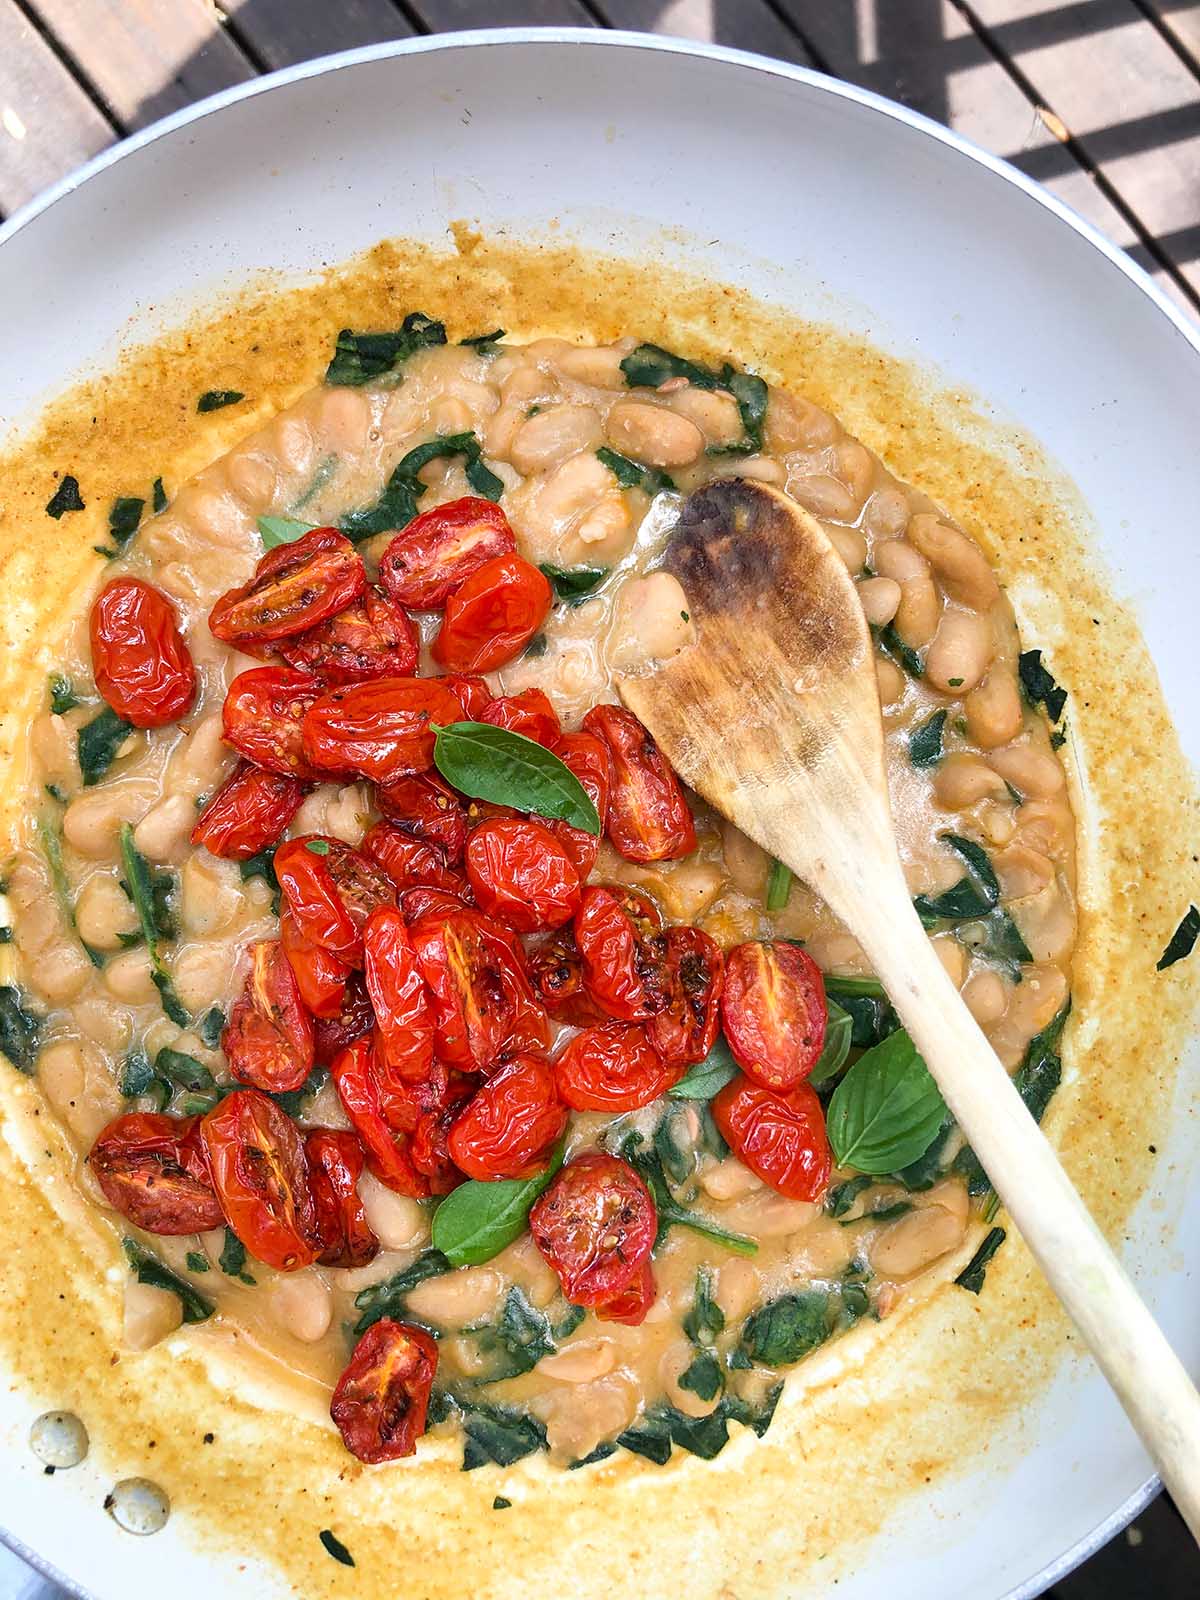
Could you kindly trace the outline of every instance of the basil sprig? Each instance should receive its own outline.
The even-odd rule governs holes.
[[[295,542],[314,529],[316,525],[291,518],[285,517],[263,515],[258,517],[257,522],[262,541],[264,553],[280,545]]]
[[[868,1051],[846,1072],[830,1099],[826,1126],[837,1165],[873,1175],[886,1175],[914,1162],[927,1150],[939,1132],[946,1110],[940,1091],[907,1033],[901,1029]]]
[[[709,1101],[736,1076],[739,1068],[723,1035],[718,1035],[708,1055],[701,1061],[690,1067],[684,1075],[668,1092],[672,1099]]]
[[[850,1013],[827,997],[827,1025],[824,1045],[821,1054],[811,1072],[808,1080],[814,1088],[832,1080],[844,1065],[852,1043],[853,1019]]]
[[[562,1165],[564,1150],[560,1143],[545,1171],[530,1178],[488,1181],[470,1180],[458,1186],[439,1205],[433,1219],[431,1237],[433,1246],[454,1266],[479,1264],[491,1259],[519,1237],[526,1227],[530,1210]]]
[[[445,725],[431,724],[435,732],[434,762],[443,777],[464,795],[566,822],[597,837],[602,830],[594,804],[574,774],[558,757],[532,739],[486,723],[466,721]]]

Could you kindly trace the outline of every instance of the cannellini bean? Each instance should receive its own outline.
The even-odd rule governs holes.
[[[788,478],[788,491],[796,501],[818,518],[846,522],[852,521],[858,509],[858,503],[853,492],[836,477],[825,473],[799,474],[792,472]]]
[[[666,862],[645,868],[623,862],[612,875],[617,881],[633,883],[649,889],[669,919],[682,922],[693,922],[714,902],[724,885],[724,875],[718,864],[693,855],[676,862]]]
[[[944,692],[964,696],[980,683],[994,655],[995,641],[989,621],[975,612],[946,610],[925,656],[925,677],[932,686]]]
[[[728,1257],[717,1270],[715,1297],[728,1323],[733,1323],[742,1319],[756,1303],[759,1297],[760,1283],[759,1273],[750,1260],[737,1257]]]
[[[587,554],[590,547],[612,548],[623,544],[627,539],[631,524],[629,510],[622,495],[616,491],[605,496],[581,518],[575,531],[575,538]]]
[[[940,1204],[924,1205],[887,1226],[870,1245],[869,1253],[872,1266],[877,1276],[903,1280],[912,1276],[961,1243],[965,1232],[965,1217],[960,1217]]]
[[[818,1207],[808,1202],[790,1199],[761,1185],[759,1190],[731,1204],[722,1215],[722,1221],[734,1229],[762,1239],[786,1237],[798,1232],[810,1223],[818,1211]]]
[[[201,794],[214,792],[216,780],[232,767],[235,756],[222,741],[222,719],[219,713],[201,718],[175,749],[167,765],[166,784],[171,791],[189,794],[194,799]]]
[[[986,969],[981,969],[970,976],[961,991],[962,997],[976,1022],[983,1028],[995,1022],[1003,1015],[1008,999],[1008,991],[1003,981],[996,972]]]
[[[960,987],[965,978],[967,961],[966,953],[962,945],[952,935],[941,935],[931,940],[934,950],[947,974],[956,987]]]
[[[177,863],[182,861],[189,848],[190,835],[196,821],[197,813],[193,799],[185,794],[169,794],[152,807],[134,829],[134,844],[151,861],[161,863]]]
[[[103,984],[115,998],[134,1005],[147,1003],[155,998],[157,992],[151,978],[151,968],[148,954],[144,948],[134,948],[116,955],[105,964],[102,975]]]
[[[738,889],[750,896],[762,895],[771,861],[769,854],[727,820],[721,822],[722,845],[726,871]]]
[[[423,1282],[410,1291],[406,1302],[414,1315],[444,1328],[463,1328],[486,1317],[495,1309],[504,1287],[501,1276],[489,1267],[460,1268]]]
[[[322,442],[333,454],[352,456],[361,454],[365,447],[372,420],[370,400],[361,390],[340,387],[326,390],[321,396],[318,409],[317,426],[323,435]]]
[[[972,740],[984,749],[993,749],[1010,741],[1019,735],[1023,724],[1023,710],[1015,676],[1008,665],[994,662],[982,683],[967,695],[965,705],[969,734]]]
[[[271,1290],[270,1299],[271,1311],[279,1325],[287,1332],[307,1343],[315,1343],[325,1335],[331,1324],[333,1307],[331,1290],[321,1276],[312,1270],[281,1277]]]
[[[172,972],[175,990],[182,1004],[193,1012],[198,1012],[228,993],[232,984],[233,969],[237,961],[238,945],[227,941],[206,941],[187,945],[175,956]],[[273,923],[254,929],[245,929],[246,939],[277,935],[277,925]],[[115,962],[127,958],[117,957],[105,967],[106,980]],[[126,995],[121,997],[137,1000],[141,995]],[[149,983],[148,968],[143,978]],[[130,978],[126,982],[131,985],[134,981]],[[140,954],[133,950],[129,955]]]
[[[473,419],[469,408],[461,399],[451,396],[444,396],[434,404],[432,411],[432,420],[436,433],[444,435],[449,435],[467,431],[471,426]]]
[[[981,758],[969,752],[960,751],[947,754],[938,765],[933,778],[933,792],[936,803],[943,809],[957,811],[973,805],[985,798],[1002,796],[1007,793],[1003,778]]]
[[[894,706],[903,696],[906,681],[902,670],[891,660],[879,655],[876,660],[876,675],[881,704],[885,709]]]
[[[736,477],[783,486],[786,482],[787,474],[785,468],[778,462],[766,456],[751,456],[735,458],[716,465],[715,472],[716,477]]]
[[[1039,799],[1055,796],[1064,786],[1065,778],[1062,768],[1051,750],[1038,748],[1030,743],[1021,743],[994,751],[988,758],[990,766],[1024,796]]]
[[[720,1201],[735,1200],[757,1192],[763,1187],[761,1180],[735,1157],[729,1157],[713,1166],[709,1167],[701,1174],[701,1186],[710,1197]]]
[[[818,1215],[799,1238],[801,1254],[793,1259],[793,1270],[802,1270],[815,1277],[834,1277],[840,1275],[856,1252],[857,1244],[852,1230],[841,1227],[837,1220]]]
[[[517,432],[525,420],[525,407],[517,405],[503,405],[489,419],[484,429],[482,440],[484,451],[489,460],[493,462],[507,461]]]
[[[1076,919],[1073,905],[1065,889],[1054,880],[1039,892],[1011,904],[1009,909],[1035,962],[1055,963],[1067,959],[1074,940]]]
[[[882,540],[899,538],[907,528],[910,512],[908,499],[901,489],[892,484],[879,489],[871,496],[864,510],[863,523],[875,538]]]
[[[561,1288],[557,1276],[537,1247],[529,1233],[525,1233],[495,1259],[496,1268],[508,1279],[514,1280],[522,1286],[531,1303],[540,1308],[544,1308],[557,1298]]]
[[[110,1055],[124,1054],[132,1042],[133,1026],[131,1016],[122,1008],[115,1007],[107,997],[84,997],[75,1000],[74,1018],[83,1034]]]
[[[913,648],[921,648],[934,637],[941,613],[941,598],[930,574],[929,565],[921,554],[903,540],[897,539],[883,542],[875,547],[873,562],[876,572],[899,583],[902,593],[894,619],[895,626],[902,639]]]
[[[1021,898],[1038,893],[1050,883],[1055,873],[1054,863],[1046,856],[1019,842],[993,854],[992,863],[1001,886],[1002,899],[1008,900]]]
[[[694,1360],[696,1353],[691,1344],[683,1340],[673,1342],[663,1353],[659,1361],[658,1374],[668,1401],[687,1416],[702,1417],[710,1414],[720,1402],[720,1390],[707,1401],[690,1389],[681,1386],[679,1380]]]
[[[632,539],[628,523],[613,546],[586,550],[571,530],[574,523],[615,493],[615,477],[593,453],[584,452],[569,458],[543,478],[535,479],[525,493],[517,497],[512,510],[514,525],[530,560],[558,562],[565,565],[604,553],[617,560]]]
[[[988,801],[979,806],[978,819],[985,843],[1001,847],[1011,842],[1017,831],[1017,814],[1009,798],[1009,803]]]
[[[822,523],[823,529],[849,572],[856,577],[866,564],[867,550],[866,540],[857,529],[843,527],[835,523]]]
[[[705,443],[704,435],[695,423],[663,406],[643,401],[626,400],[614,403],[605,421],[605,437],[617,451],[649,465],[666,468],[688,465],[702,454]]]
[[[385,1250],[398,1250],[414,1248],[424,1242],[429,1230],[428,1218],[417,1200],[396,1193],[378,1181],[370,1172],[364,1171],[358,1183],[358,1190],[367,1222]]]
[[[741,439],[744,431],[740,412],[735,400],[729,394],[698,389],[689,384],[665,397],[665,403],[671,410],[693,422],[702,432],[708,445],[722,446],[734,443]]]
[[[167,1290],[140,1283],[130,1278],[124,1288],[123,1325],[123,1342],[128,1349],[140,1352],[148,1350],[177,1330],[182,1322],[182,1304],[178,1296]]]
[[[540,1360],[535,1369],[537,1373],[565,1383],[575,1384],[591,1382],[610,1373],[616,1364],[616,1351],[612,1341],[604,1338],[572,1341],[563,1349]]]
[[[568,456],[579,451],[593,450],[602,442],[604,431],[598,410],[588,404],[562,403],[540,411],[522,422],[513,435],[508,457],[519,473],[528,474],[553,468]]]
[[[324,831],[350,845],[357,846],[366,832],[373,814],[369,792],[365,784],[357,783],[344,786],[331,798],[326,808]]]
[[[275,464],[257,447],[248,443],[244,448],[236,449],[226,458],[225,467],[227,478],[236,496],[256,515],[268,511],[274,501],[278,487],[278,474]]]
[[[101,950],[114,950],[122,946],[121,934],[132,934],[138,927],[137,913],[116,878],[105,873],[95,873],[86,883],[78,896],[75,907],[76,925],[81,939],[89,945]]]
[[[840,429],[832,415],[801,396],[773,389],[770,394],[765,430],[768,447],[772,452],[783,454],[798,450],[816,450],[832,444]]]
[[[612,623],[606,646],[607,659],[612,667],[621,672],[634,671],[651,663],[669,659],[693,641],[695,633],[687,608],[687,598],[682,586],[672,574],[660,570],[641,577],[630,578],[617,590]]]
[[[299,475],[306,474],[313,468],[315,452],[313,437],[308,423],[299,416],[285,414],[276,419],[266,430],[273,455],[288,472]]]
[[[30,744],[44,780],[72,789],[78,782],[80,775],[77,756],[77,733],[64,716],[48,713],[35,718],[30,730]]]
[[[105,1065],[104,1058],[94,1045],[82,1040],[60,1040],[46,1047],[38,1060],[38,1080],[49,1103],[76,1136],[89,1144],[121,1109],[122,1099]]]
[[[85,791],[73,799],[66,808],[63,818],[63,835],[67,843],[81,854],[92,859],[111,859],[116,857],[118,832],[122,821],[148,801],[151,792],[147,786],[119,783]]]
[[[619,1373],[612,1373],[591,1383],[574,1386],[569,1390],[553,1390],[533,1404],[545,1419],[548,1447],[559,1458],[578,1459],[590,1453],[602,1439],[613,1437],[629,1426],[637,1413],[637,1392],[631,1382]]]
[[[916,513],[908,523],[907,538],[928,560],[950,598],[977,611],[986,611],[999,597],[999,584],[983,553],[968,536],[929,513]]]
[[[237,863],[211,856],[206,852],[195,852],[186,858],[180,874],[180,919],[185,932],[198,935],[211,935],[228,928],[242,908],[241,881]]]
[[[883,626],[894,619],[902,597],[901,586],[894,580],[883,576],[859,580],[856,589],[868,624],[872,626]]]
[[[574,347],[564,351],[556,357],[555,364],[563,375],[572,380],[592,387],[615,391],[625,389],[625,378],[620,366],[622,351],[612,347]]]
[[[875,462],[869,451],[858,441],[846,438],[836,448],[837,475],[844,483],[854,499],[856,507],[860,506],[868,494],[875,474]]]

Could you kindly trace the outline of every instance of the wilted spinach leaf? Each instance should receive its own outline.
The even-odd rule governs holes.
[[[777,1367],[796,1363],[825,1341],[831,1331],[830,1296],[823,1290],[811,1289],[797,1293],[783,1295],[761,1307],[747,1318],[741,1337],[741,1346],[755,1363]]]
[[[462,1471],[469,1471],[488,1464],[507,1466],[547,1446],[545,1427],[531,1416],[511,1408],[471,1405],[465,1409],[462,1426],[466,1435]]]
[[[355,543],[381,533],[403,529],[417,514],[419,501],[427,487],[418,476],[420,469],[435,459],[463,455],[466,459],[466,477],[474,492],[493,501],[499,501],[504,488],[503,481],[482,462],[482,446],[473,432],[435,438],[415,447],[404,456],[393,470],[379,499],[372,505],[346,515],[339,523],[340,530]]]
[[[607,447],[602,447],[596,450],[597,459],[614,474],[621,488],[639,488],[651,498],[664,491],[676,492],[676,483],[660,469],[645,465]]]
[[[0,1050],[13,1066],[26,1075],[32,1075],[36,1065],[41,1019],[29,1007],[27,999],[19,988],[11,984],[0,985]]]
[[[944,708],[937,711],[924,722],[915,727],[909,736],[908,747],[910,763],[917,768],[927,768],[937,765],[942,757],[943,732],[948,713]]]
[[[1190,904],[1188,909],[1164,950],[1156,965],[1156,970],[1164,970],[1190,954],[1200,936],[1200,909]]]
[[[444,325],[416,311],[405,317],[400,329],[392,332],[358,332],[345,328],[339,332],[334,356],[326,371],[324,382],[329,385],[359,386],[393,373],[418,350],[447,343]]]
[[[1052,675],[1042,662],[1042,653],[1039,648],[1021,652],[1018,659],[1018,670],[1022,688],[1031,705],[1043,705],[1051,723],[1058,722],[1064,710],[1068,693],[1058,685]]]
[[[480,1354],[489,1364],[479,1381],[484,1385],[498,1382],[529,1372],[542,1357],[553,1353],[556,1348],[547,1316],[531,1304],[520,1288],[514,1285],[509,1290],[498,1322],[470,1332],[475,1336]]]
[[[566,569],[549,564],[540,564],[540,570],[550,581],[558,598],[570,604],[579,604],[607,577],[609,568],[578,567]]]
[[[82,726],[77,733],[78,758],[84,786],[93,786],[103,778],[114,761],[121,746],[133,731],[133,726],[119,717],[110,707],[105,706],[97,716]]]
[[[78,481],[73,475],[64,474],[55,492],[45,508],[46,514],[58,521],[65,513],[85,510],[85,503],[81,496]]]
[[[76,693],[71,680],[61,673],[54,673],[49,676],[49,687],[50,709],[53,714],[62,715],[80,705],[82,701]]]
[[[412,1264],[380,1283],[370,1285],[356,1296],[355,1305],[361,1314],[354,1327],[355,1336],[359,1336],[381,1318],[390,1317],[403,1319],[405,1311],[405,1297],[410,1290],[423,1281],[451,1270],[451,1263],[439,1249],[427,1249]]]
[[[924,666],[920,654],[902,640],[892,622],[880,628],[872,627],[872,632],[879,647],[887,655],[910,676],[919,679],[924,676]]]
[[[199,398],[197,404],[197,412],[201,414],[209,413],[240,402],[246,397],[242,392],[230,390],[211,390],[203,393]]]
[[[205,1320],[213,1314],[215,1307],[189,1283],[169,1270],[159,1258],[127,1235],[121,1241],[130,1266],[139,1283],[169,1291],[178,1297],[182,1306],[184,1323],[196,1323]]]
[[[1006,1232],[1003,1228],[995,1227],[987,1234],[972,1259],[955,1280],[956,1284],[977,1295],[981,1292],[985,1278],[987,1265],[1006,1238]]]

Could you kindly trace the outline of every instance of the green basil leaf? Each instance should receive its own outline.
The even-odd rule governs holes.
[[[824,1343],[831,1331],[830,1296],[823,1290],[812,1289],[798,1293],[783,1295],[761,1307],[748,1317],[742,1331],[741,1346],[753,1362],[773,1367],[788,1366],[800,1360]]]
[[[919,679],[924,676],[924,666],[920,654],[905,643],[900,637],[893,624],[890,623],[881,628],[872,628],[872,632],[880,649],[910,676]]]
[[[954,1281],[959,1286],[976,1295],[980,1294],[984,1285],[987,1266],[1006,1238],[1006,1230],[1000,1227],[991,1229],[970,1261]]]
[[[336,1561],[345,1566],[353,1568],[356,1564],[354,1559],[345,1545],[328,1529],[319,1531],[319,1538],[322,1545],[330,1556]]]
[[[579,603],[586,597],[607,577],[609,569],[581,567],[566,569],[549,564],[540,564],[539,570],[550,580],[557,596],[569,603]]]
[[[406,316],[399,330],[388,332],[358,332],[343,328],[338,335],[334,356],[326,371],[324,380],[327,385],[358,386],[393,374],[418,350],[447,343],[444,325],[417,311]]]
[[[948,714],[944,707],[913,729],[908,738],[908,750],[911,766],[921,769],[936,766],[942,758],[943,751],[942,747],[944,727]]]
[[[1195,905],[1189,905],[1188,910],[1181,921],[1156,964],[1156,970],[1164,970],[1190,954],[1200,936],[1200,912]]]
[[[433,1246],[454,1266],[479,1264],[491,1259],[525,1231],[529,1211],[562,1165],[563,1147],[560,1143],[545,1171],[530,1178],[490,1181],[469,1180],[460,1185],[441,1201],[434,1215],[431,1234]]]
[[[877,980],[841,977],[826,975],[825,980],[826,997],[834,997],[839,1007],[850,1015],[852,1021],[851,1044],[854,1048],[865,1049],[877,1044],[898,1028],[899,1023],[882,986]]]
[[[119,839],[125,886],[137,913],[151,962],[151,978],[159,992],[164,1013],[180,1027],[190,1027],[191,1017],[177,997],[159,951],[160,922],[164,907],[162,884],[163,874],[155,873],[135,845],[132,826],[127,822],[120,824]]]
[[[639,488],[651,498],[664,491],[676,492],[677,487],[673,479],[660,469],[645,465],[607,447],[600,447],[596,452],[597,457],[613,474],[622,488]]]
[[[242,392],[230,390],[211,390],[203,393],[199,398],[197,404],[197,413],[204,414],[212,412],[240,402],[246,397]]]
[[[875,1175],[886,1175],[919,1159],[936,1137],[947,1108],[934,1080],[907,1033],[901,1030],[866,1052],[844,1075],[830,1099],[827,1116],[827,1129],[837,1165]]]
[[[178,1297],[182,1306],[184,1323],[195,1323],[207,1320],[216,1308],[189,1283],[169,1270],[159,1258],[127,1235],[121,1242],[130,1266],[139,1283],[167,1290]]]
[[[119,750],[133,730],[133,725],[123,720],[109,707],[105,706],[96,717],[82,726],[77,732],[77,751],[84,786],[93,786],[103,778],[116,758]]]
[[[73,475],[65,474],[60,481],[58,487],[44,509],[52,519],[59,520],[65,513],[85,510],[85,503],[81,496],[78,481]]]
[[[79,706],[83,702],[76,693],[71,680],[61,673],[52,673],[49,678],[50,709],[53,714],[61,715]]]
[[[558,757],[534,740],[490,724],[466,721],[444,726],[435,725],[434,762],[444,778],[465,795],[547,817],[563,820],[593,835],[600,835],[601,827],[594,804],[574,774]]]
[[[11,984],[0,985],[0,1051],[16,1069],[29,1076],[35,1069],[38,1052],[41,1018],[29,1008],[27,999],[19,988]]]
[[[355,1305],[361,1314],[353,1329],[355,1336],[360,1336],[376,1322],[386,1317],[403,1319],[405,1312],[405,1297],[412,1288],[432,1277],[441,1275],[451,1270],[451,1264],[443,1253],[434,1247],[426,1250],[412,1263],[384,1281],[371,1285],[359,1292],[355,1299]]]
[[[257,518],[257,525],[262,541],[264,553],[280,545],[298,541],[314,529],[316,525],[286,517],[264,515]]]
[[[1043,705],[1051,723],[1059,722],[1067,701],[1067,692],[1058,685],[1052,675],[1042,662],[1042,653],[1040,648],[1021,652],[1018,659],[1018,671],[1024,694],[1032,706]]]
[[[691,1066],[669,1092],[671,1099],[709,1101],[737,1075],[739,1068],[723,1035],[718,1034],[710,1051],[704,1060]]]
[[[794,878],[792,870],[779,860],[773,859],[767,881],[764,900],[766,910],[770,912],[779,912],[786,907]]]
[[[828,1017],[825,1040],[821,1054],[807,1079],[814,1088],[830,1081],[838,1074],[845,1062],[852,1043],[853,1020],[849,1012],[827,996],[826,1001]]]

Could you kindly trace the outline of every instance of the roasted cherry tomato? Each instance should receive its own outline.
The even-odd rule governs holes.
[[[296,981],[302,1002],[313,1017],[329,1020],[340,1017],[346,995],[346,988],[352,969],[344,962],[304,936],[286,903],[280,911],[280,942]]]
[[[549,1022],[529,987],[520,950],[513,936],[476,912],[467,909],[453,914],[428,916],[413,924],[410,932],[419,965],[434,999],[435,1053],[449,1065],[468,1072],[488,1070],[502,1053],[544,1050],[549,1042]]]
[[[607,821],[612,764],[608,746],[594,735],[584,732],[562,735],[554,751],[576,777],[596,808],[602,833]],[[560,819],[541,819],[569,853],[582,881],[586,879],[595,864],[601,838]]]
[[[638,1109],[653,1102],[682,1076],[683,1067],[665,1063],[651,1046],[645,1026],[611,1021],[586,1029],[573,1038],[556,1060],[554,1072],[559,1097],[572,1109],[622,1112]]]
[[[417,1170],[410,1155],[408,1135],[393,1129],[384,1116],[379,1082],[374,1068],[372,1039],[364,1035],[342,1051],[332,1062],[331,1072],[343,1106],[364,1148],[368,1167],[379,1181],[396,1192],[415,1198],[428,1198],[432,1191],[429,1178]]]
[[[546,1167],[552,1147],[565,1130],[568,1113],[557,1097],[553,1070],[543,1057],[522,1056],[508,1061],[487,1079],[454,1122],[449,1134],[449,1154],[459,1169],[472,1179],[525,1178]]]
[[[374,1015],[361,974],[352,971],[347,982],[340,1011],[337,1015],[329,1018],[314,1016],[313,1022],[315,1063],[328,1068],[339,1054],[357,1040],[370,1033],[374,1025]]]
[[[231,683],[223,705],[223,739],[256,766],[275,773],[307,781],[324,781],[328,774],[311,766],[303,752],[302,723],[307,711],[324,691],[320,681],[311,675],[288,668],[263,667],[238,674]]]
[[[482,715],[494,697],[486,679],[477,675],[447,674],[441,677],[440,681],[461,703],[466,720],[482,720]]]
[[[503,510],[491,501],[478,497],[466,497],[437,507],[416,517],[390,542],[379,563],[380,582],[397,603],[419,610],[442,608],[452,592],[484,564],[515,549],[515,538]]]
[[[303,1004],[296,978],[280,940],[259,941],[250,947],[250,966],[241,995],[235,1002],[221,1036],[221,1045],[236,1079],[272,1094],[295,1090],[305,1081],[314,1063],[314,1044],[311,1018]]]
[[[298,636],[280,642],[279,652],[291,666],[313,672],[327,683],[350,683],[385,677],[408,676],[416,670],[419,652],[419,639],[415,625],[405,612],[378,590],[370,586],[350,606]]]
[[[348,1451],[363,1462],[378,1463],[413,1455],[417,1438],[425,1432],[428,1401],[437,1366],[437,1347],[433,1336],[421,1329],[385,1317],[366,1330],[334,1389],[329,1410]]]
[[[724,1032],[734,1057],[747,1076],[766,1088],[782,1093],[807,1077],[822,1054],[827,1024],[827,1008],[822,971],[807,953],[791,944],[753,941],[738,946],[727,956],[721,1009]]]
[[[479,720],[516,733],[555,750],[562,736],[561,722],[547,695],[541,689],[529,688],[518,694],[501,696],[493,699],[483,712]]]
[[[451,1086],[453,1091],[442,1105],[420,1114],[409,1138],[408,1148],[413,1165],[428,1181],[430,1193],[436,1195],[448,1193],[464,1180],[450,1154],[449,1141],[451,1130],[470,1095],[466,1092],[457,1092],[463,1081],[459,1075],[454,1075]]]
[[[434,660],[451,672],[480,673],[495,670],[517,656],[540,628],[551,606],[552,587],[540,570],[513,553],[497,557],[479,568],[447,600],[442,626],[431,648]]]
[[[661,919],[651,899],[633,890],[595,885],[584,886],[573,926],[587,990],[604,1014],[623,1021],[644,1020],[665,1007],[668,998],[665,983],[665,942],[660,933]]]
[[[617,1322],[632,1326],[640,1326],[656,1299],[656,1289],[651,1262],[647,1259],[640,1273],[629,1286],[611,1299],[592,1308],[597,1320]]]
[[[418,965],[403,916],[395,907],[383,906],[372,913],[364,928],[364,977],[376,1019],[375,1062],[379,1078],[415,1081],[426,1077],[432,1068],[434,1024],[432,999]]]
[[[431,914],[445,915],[466,908],[466,903],[461,896],[444,889],[417,885],[399,892],[397,903],[407,923],[412,923]]]
[[[608,745],[612,759],[612,779],[606,833],[619,853],[629,860],[644,863],[686,856],[697,848],[694,821],[680,784],[649,732],[629,710],[612,704],[594,707],[583,719],[583,729],[601,738]]]
[[[169,598],[149,584],[135,578],[118,578],[107,582],[94,603],[89,621],[93,670],[97,690],[118,717],[140,728],[157,727],[178,719],[192,705],[197,681],[192,660],[180,633],[175,609]]]
[[[716,1126],[737,1157],[760,1178],[787,1198],[816,1202],[827,1189],[831,1168],[831,1154],[826,1135],[824,1114],[817,1093],[803,1082],[784,1094],[773,1093],[739,1074],[712,1100],[711,1107]]]
[[[458,896],[468,893],[466,879],[461,870],[450,866],[444,853],[437,845],[418,838],[389,822],[379,822],[369,829],[362,841],[362,851],[379,865],[399,890],[415,887],[439,888]]]
[[[430,722],[444,725],[462,720],[461,704],[438,680],[402,677],[381,679],[331,691],[316,701],[303,719],[303,746],[306,760],[323,773],[359,773],[383,785],[410,773],[426,771],[433,763],[434,738]]]
[[[650,1257],[659,1221],[652,1196],[639,1175],[626,1162],[595,1150],[577,1157],[563,1167],[530,1211],[529,1227],[537,1247],[558,1276],[566,1297],[575,1304],[589,1307],[609,1302],[636,1281]]]
[[[364,563],[351,542],[336,529],[316,528],[295,542],[279,545],[261,557],[253,578],[246,584],[230,590],[220,597],[210,612],[209,626],[213,636],[227,643],[258,646],[305,632],[345,609],[362,593],[367,583]]]
[[[420,775],[405,776],[377,789],[376,799],[380,812],[401,831],[440,849],[450,864],[461,862],[467,834],[466,814],[461,798],[436,772]]]
[[[254,1258],[283,1272],[311,1265],[316,1258],[315,1235],[316,1222],[303,1139],[299,1129],[272,1098],[250,1087],[230,1093],[204,1117],[200,1130],[214,1185],[226,1221]]]
[[[305,1134],[305,1147],[316,1218],[316,1235],[319,1251],[317,1261],[323,1265],[348,1268],[366,1266],[378,1254],[379,1242],[369,1225],[356,1187],[364,1166],[363,1150],[357,1137],[349,1131],[317,1128]]]
[[[556,1021],[578,1027],[586,1027],[606,1020],[605,1013],[595,1004],[585,986],[582,962],[572,930],[564,929],[528,951],[526,961],[530,984],[539,1002]]]
[[[282,835],[298,810],[307,792],[306,786],[295,778],[263,770],[243,760],[204,808],[191,834],[191,843],[205,847],[212,855],[235,860],[246,860],[274,844]]]
[[[669,999],[666,1007],[646,1022],[646,1035],[663,1062],[680,1070],[705,1059],[714,1044],[720,1021],[720,1003],[724,985],[724,957],[713,939],[696,927],[671,927],[666,934],[665,988]]]
[[[465,860],[467,876],[481,911],[521,933],[557,928],[570,921],[581,900],[579,876],[567,851],[546,827],[530,818],[487,821],[474,829],[468,840]]]
[[[379,905],[395,903],[395,886],[376,861],[335,838],[319,835],[304,835],[287,841],[276,850],[274,865],[281,892],[302,936],[352,967],[362,967],[362,932],[368,917]]]
[[[153,1113],[129,1113],[107,1124],[93,1145],[87,1160],[108,1203],[136,1226],[150,1233],[177,1235],[203,1232],[223,1224],[223,1215],[212,1184],[207,1159],[199,1140],[197,1116],[184,1119]]]

